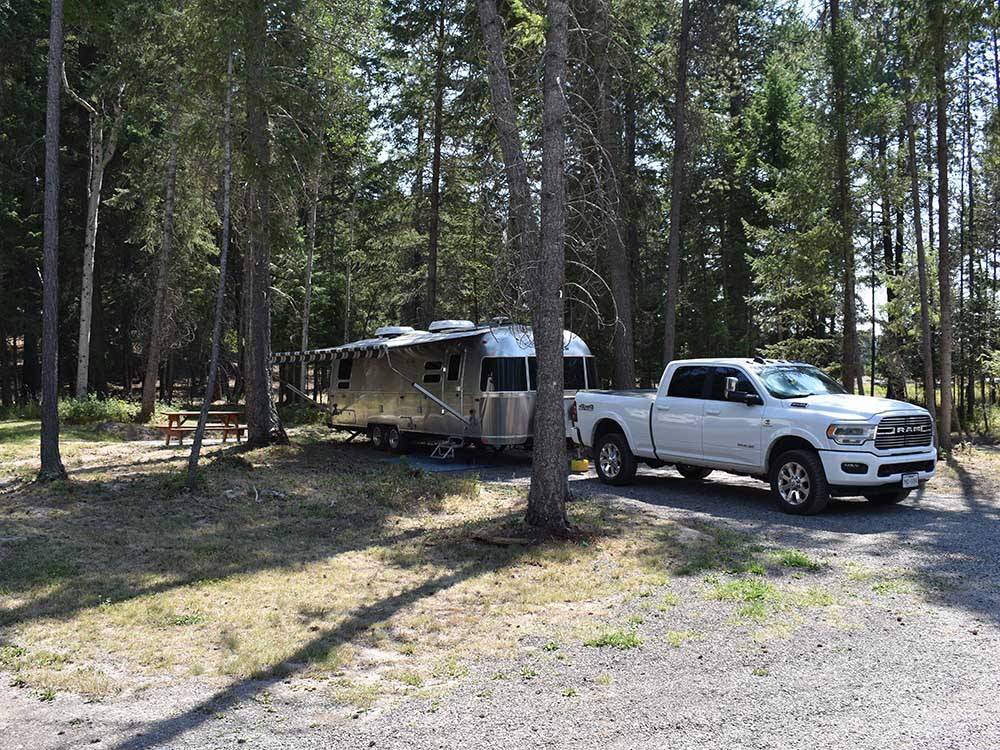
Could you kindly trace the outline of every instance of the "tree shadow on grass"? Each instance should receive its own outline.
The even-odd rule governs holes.
[[[323,663],[326,656],[409,607],[465,582],[519,564],[524,555],[546,550],[532,545],[488,546],[472,540],[476,532],[501,532],[517,537],[523,508],[517,496],[499,504],[492,500],[469,517],[444,504],[447,497],[473,490],[468,479],[366,461],[338,443],[323,441],[240,454],[230,450],[207,467],[204,486],[194,495],[180,492],[177,474],[145,468],[135,473],[112,468],[110,479],[100,475],[49,486],[33,486],[0,498],[0,593],[12,606],[0,606],[0,636],[40,622],[70,622],[84,610],[107,607],[205,582],[209,585],[261,572],[294,573],[306,565],[343,556],[347,566],[355,559],[349,553],[377,550],[381,578],[398,576],[399,586],[383,587],[366,596],[362,588],[344,615],[335,596],[323,614],[337,616],[335,623],[312,625],[309,632],[279,647],[281,657],[178,715],[138,728],[119,748],[170,747],[173,738],[203,723],[219,707],[259,693],[280,679]],[[299,626],[321,619],[299,606]],[[323,606],[322,598],[298,598],[301,605]],[[265,617],[264,601],[250,602]]]

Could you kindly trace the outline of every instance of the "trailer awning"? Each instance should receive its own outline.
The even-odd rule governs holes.
[[[418,331],[389,338],[378,338],[361,340],[337,347],[302,351],[279,352],[272,355],[272,363],[276,364],[320,362],[343,359],[378,358],[384,356],[391,349],[399,349],[475,337],[492,331],[488,325],[473,329],[450,332],[434,332]]]

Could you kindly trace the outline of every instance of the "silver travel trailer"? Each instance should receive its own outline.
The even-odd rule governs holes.
[[[329,391],[329,426],[368,435],[376,447],[399,451],[408,439],[436,441],[453,446],[469,443],[498,447],[530,444],[533,435],[536,365],[531,328],[498,320],[488,325],[477,325],[469,321],[447,320],[433,322],[426,331],[400,326],[379,328],[373,337],[328,349],[274,354],[274,364],[332,361]],[[594,359],[584,340],[565,330],[564,339],[567,409],[578,389],[599,387]]]

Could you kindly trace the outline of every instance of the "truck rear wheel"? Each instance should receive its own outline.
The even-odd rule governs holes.
[[[771,487],[781,509],[787,513],[809,515],[820,513],[827,507],[830,498],[829,489],[822,463],[815,452],[804,450],[791,450],[780,455],[771,466],[770,477]]]
[[[369,431],[370,440],[373,447],[378,450],[385,450],[386,446],[386,430],[380,425],[376,424],[370,426]]]
[[[635,476],[637,467],[636,460],[631,451],[624,435],[617,432],[610,432],[602,436],[595,445],[594,455],[596,470],[603,483],[619,486],[631,483]]]

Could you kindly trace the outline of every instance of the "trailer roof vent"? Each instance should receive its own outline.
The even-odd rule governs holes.
[[[472,321],[466,320],[439,320],[431,323],[428,329],[432,333],[437,332],[437,333],[453,331],[462,331],[473,330],[477,327]]]
[[[409,326],[387,326],[376,329],[375,334],[376,338],[392,338],[403,335],[413,333],[414,329]]]

